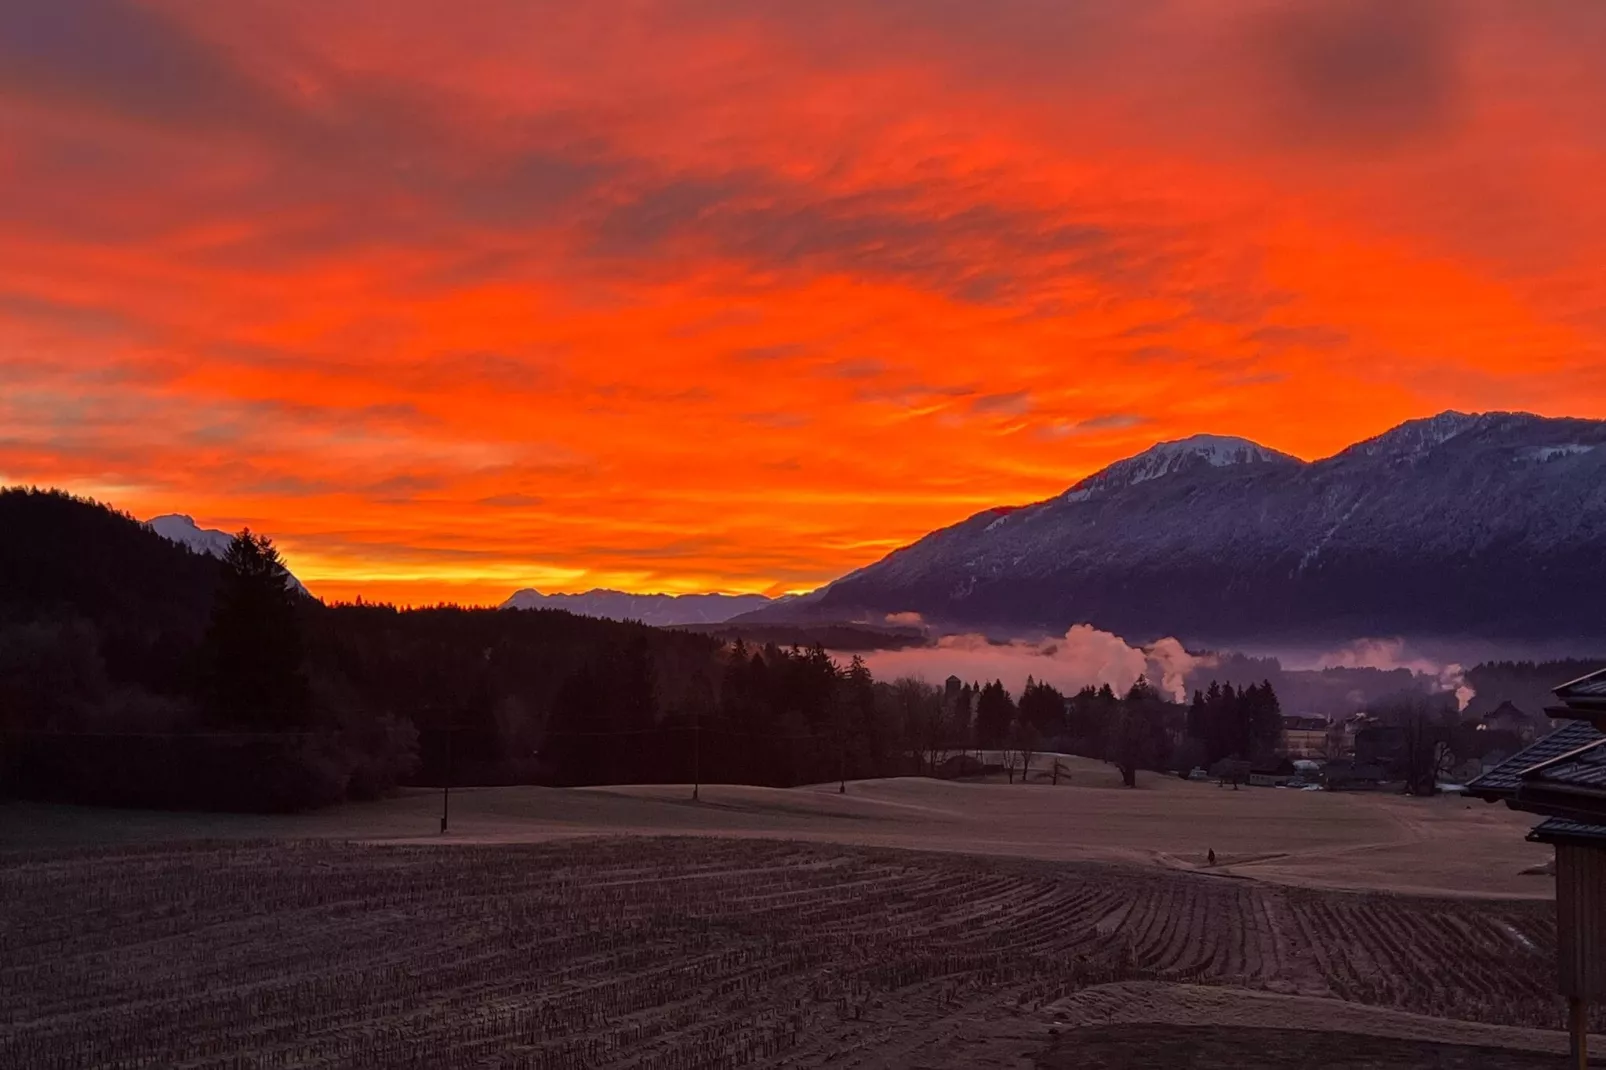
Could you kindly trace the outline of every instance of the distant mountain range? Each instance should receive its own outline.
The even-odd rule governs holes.
[[[1447,413],[1409,423],[1310,464],[1243,439],[1202,436],[1160,444],[1082,480],[1057,497],[1024,507],[992,509],[930,535],[810,594],[746,614],[738,621],[773,622],[884,620],[889,614],[918,613],[933,627],[1053,633],[1084,621],[1137,640],[1175,634],[1189,641],[1316,640],[1376,635],[1545,639],[1606,638],[1606,422],[1511,413]]]
[[[578,594],[544,594],[533,589],[523,589],[510,596],[500,607],[506,609],[559,609],[580,615],[617,620],[633,620],[656,626],[719,624],[739,615],[774,605],[787,599],[774,600],[761,595],[689,594],[679,595],[657,594],[636,594],[600,589]]]
[[[222,530],[200,528],[190,516],[182,514],[165,514],[151,519],[145,523],[149,529],[169,540],[184,546],[197,553],[221,559],[226,555],[234,536]],[[289,577],[295,587],[305,591],[304,585],[293,574]]]
[[[761,595],[687,594],[636,594],[600,589],[578,594],[544,594],[533,589],[521,589],[504,601],[501,608],[521,609],[540,608],[561,609],[575,614],[619,621],[633,620],[656,626],[721,624],[741,614],[773,605],[777,601]],[[165,538],[204,555],[223,558],[234,536],[223,530],[202,528],[191,517],[183,514],[167,514],[151,518],[145,526]]]

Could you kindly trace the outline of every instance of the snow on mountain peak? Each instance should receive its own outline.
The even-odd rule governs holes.
[[[225,556],[233,537],[225,532],[214,529],[200,529],[191,516],[180,514],[167,514],[150,519],[147,524],[153,531],[167,539],[185,546],[196,552],[218,557]]]
[[[201,529],[189,515],[175,513],[152,517],[145,525],[158,535],[188,548],[193,552],[221,559],[226,556],[235,536],[220,529]],[[298,578],[290,573],[288,582],[296,589],[305,591],[305,587]]]
[[[1132,457],[1115,463],[1076,484],[1064,496],[1064,500],[1072,502],[1088,500],[1097,493],[1134,485],[1188,470],[1206,467],[1213,468],[1255,464],[1302,464],[1298,459],[1243,438],[1205,434],[1198,434],[1184,439],[1160,443]]]
[[[1448,409],[1434,416],[1408,421],[1378,436],[1360,443],[1350,449],[1370,457],[1383,454],[1420,455],[1470,430],[1489,417],[1503,414],[1465,413]]]

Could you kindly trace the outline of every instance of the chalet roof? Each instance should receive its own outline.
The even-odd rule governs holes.
[[[1594,719],[1606,717],[1606,668],[1554,688],[1554,694],[1563,702],[1563,707],[1550,707],[1546,712],[1553,716],[1569,716],[1564,710],[1575,711],[1570,715]]]
[[[1509,700],[1504,700],[1495,709],[1486,714],[1482,719],[1486,722],[1499,718],[1515,718],[1523,720],[1530,719],[1528,714],[1522,710]]]
[[[1526,772],[1522,776],[1525,785],[1542,785],[1560,788],[1597,789],[1606,788],[1606,734],[1591,743],[1583,745],[1563,757]]]
[[[1527,772],[1568,755],[1585,746],[1606,741],[1606,735],[1585,721],[1569,721],[1557,730],[1543,737],[1473,780],[1467,786],[1468,793],[1490,800],[1514,800]]]
[[[1531,831],[1526,838],[1532,842],[1555,844],[1582,845],[1596,847],[1606,846],[1606,825],[1591,824],[1562,818],[1549,818]]]

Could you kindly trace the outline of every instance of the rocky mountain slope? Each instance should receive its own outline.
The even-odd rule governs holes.
[[[1055,632],[1082,621],[1140,640],[1170,633],[1201,642],[1397,635],[1583,639],[1606,636],[1606,422],[1511,413],[1446,413],[1402,426],[1311,464],[1243,440],[1204,436],[1160,445],[1087,478],[1056,498],[1021,508],[991,510],[934,533],[809,595],[752,615],[755,619],[854,620],[912,611],[941,626]]]

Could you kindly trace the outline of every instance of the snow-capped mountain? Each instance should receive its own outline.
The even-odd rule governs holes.
[[[634,620],[656,626],[722,623],[737,615],[768,607],[777,601],[761,595],[689,594],[679,595],[657,594],[634,594],[598,588],[581,594],[544,594],[533,589],[523,589],[510,596],[500,607],[506,609],[559,609],[580,615],[617,620]]]
[[[1606,421],[1543,418],[1521,413],[1445,414],[1407,424],[1311,464],[1241,439],[1198,438],[1163,444],[1106,468],[1053,499],[1020,508],[990,510],[930,535],[801,599],[749,615],[754,620],[854,620],[912,611],[939,625],[1009,631],[1059,631],[1083,621],[1138,639],[1173,633],[1191,641],[1305,640],[1372,635],[1606,639],[1606,439]]]
[[[221,558],[225,555],[233,539],[232,535],[221,530],[200,528],[190,516],[181,514],[168,514],[151,518],[147,523],[149,528],[169,540],[188,547],[195,552]]]
[[[1118,462],[1079,482],[1063,495],[1066,501],[1086,501],[1096,496],[1155,479],[1204,467],[1219,468],[1236,465],[1273,464],[1300,465],[1299,459],[1267,448],[1245,439],[1200,434],[1183,440],[1160,443],[1131,458]]]
[[[222,530],[200,528],[190,516],[182,514],[166,514],[149,519],[145,526],[168,540],[185,546],[195,552],[221,559],[226,555],[234,536]],[[295,587],[305,591],[304,585],[292,574],[289,579]]]

